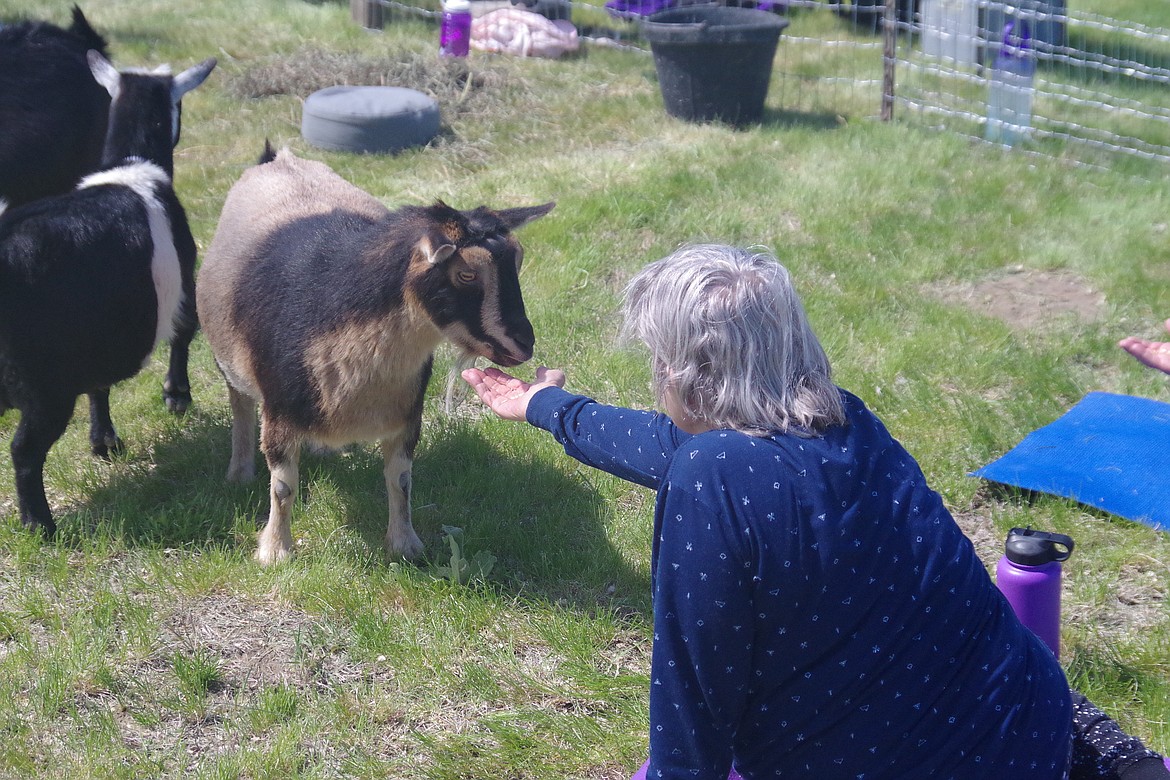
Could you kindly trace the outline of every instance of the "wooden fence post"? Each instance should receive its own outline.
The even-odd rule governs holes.
[[[378,0],[350,0],[350,6],[352,19],[361,26],[370,29],[383,29],[383,7]]]
[[[885,0],[884,4],[883,27],[883,83],[881,109],[881,120],[887,122],[892,120],[895,96],[895,72],[898,29],[896,0]]]

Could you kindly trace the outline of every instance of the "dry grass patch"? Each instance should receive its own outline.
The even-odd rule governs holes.
[[[381,56],[306,48],[289,54],[277,54],[258,59],[230,78],[226,91],[240,99],[254,99],[284,95],[305,98],[317,90],[340,85],[395,86],[417,90],[435,99],[442,108],[444,121],[449,122],[463,114],[483,111],[502,98],[502,93],[523,91],[526,82],[492,67],[478,67],[473,71],[465,59],[441,58],[414,52],[404,52]]]

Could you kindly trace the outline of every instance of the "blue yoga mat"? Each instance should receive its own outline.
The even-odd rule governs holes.
[[[971,474],[986,480],[1066,497],[1160,530],[1170,530],[1170,404],[1132,396],[1095,392],[1088,394],[1056,421],[1031,433],[1007,454]]]

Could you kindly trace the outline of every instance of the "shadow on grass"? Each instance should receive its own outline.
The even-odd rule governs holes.
[[[506,447],[489,439],[481,429],[455,422],[418,449],[413,470],[413,524],[425,544],[431,565],[448,564],[451,552],[443,526],[462,528],[461,553],[469,558],[481,551],[491,553],[497,560],[488,579],[525,596],[591,611],[616,606],[648,611],[649,578],[645,571],[635,570],[615,546],[605,528],[611,511],[606,498],[589,482],[593,477],[608,478],[584,467],[563,469],[568,456],[526,426],[517,426],[507,434],[534,443],[529,449],[514,442]],[[381,459],[375,451],[367,451],[361,469],[366,490],[361,496],[350,494],[350,522],[371,549],[381,549],[386,519],[385,489],[381,478]],[[647,518],[647,546],[651,524]]]
[[[765,107],[762,124],[769,126],[792,128],[805,128],[815,130],[836,130],[841,128],[844,124],[840,116],[834,113],[818,112],[803,112]]]
[[[98,470],[108,470],[98,485],[81,500],[56,515],[60,543],[80,544],[82,537],[103,534],[132,546],[170,548],[174,547],[233,546],[239,535],[234,531],[236,517],[243,512],[264,512],[267,499],[266,480],[237,486],[224,480],[230,453],[230,430],[195,408],[180,419],[172,420],[153,448],[139,439],[145,429],[126,425],[120,430],[126,438],[126,451],[113,465],[103,466],[95,458]],[[78,452],[76,459],[91,458],[88,452]]]
[[[1073,498],[998,482],[986,481],[982,488],[990,498],[1013,506],[1019,509],[1029,509],[1037,505],[1048,503],[1060,504],[1075,508],[1078,513],[1102,522],[1138,528],[1143,526],[1150,527],[1147,523],[1126,518],[1090,504],[1084,503]]]
[[[563,454],[550,453],[545,443],[526,449],[523,441],[506,449],[466,423],[445,421],[418,449],[413,471],[413,522],[426,547],[426,559],[418,564],[424,570],[450,562],[451,552],[443,526],[463,528],[461,547],[466,558],[484,550],[498,559],[488,579],[508,591],[589,611],[616,609],[648,612],[649,581],[646,571],[633,568],[607,535],[607,500],[589,483],[594,471],[561,469]],[[224,423],[193,410],[161,434],[153,450],[129,437],[126,454],[83,499],[57,513],[59,544],[81,547],[89,537],[105,536],[124,545],[154,548],[250,547],[268,512],[268,473],[258,453],[256,480],[241,485],[224,481],[230,450],[230,430]],[[318,526],[332,515],[341,516],[338,526],[353,533],[376,561],[381,559],[388,511],[380,451],[373,445],[354,448],[342,455],[302,453],[298,497],[292,520],[293,534],[331,534]],[[325,520],[306,518],[306,507],[320,493],[327,504]],[[518,426],[507,434],[538,440],[537,434]],[[313,538],[310,547],[324,542]]]
[[[846,123],[839,114],[828,112],[806,112],[765,106],[758,122],[737,126],[721,123],[716,120],[706,120],[697,124],[713,124],[737,131],[746,131],[760,127],[796,129],[806,129],[822,131],[841,129]]]

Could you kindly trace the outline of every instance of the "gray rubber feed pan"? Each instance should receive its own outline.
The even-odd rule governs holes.
[[[388,153],[426,144],[436,136],[440,127],[440,116],[437,102],[423,93],[407,88],[379,86],[334,86],[314,92],[304,102],[301,132],[304,138],[313,145],[329,150],[362,153]]]

